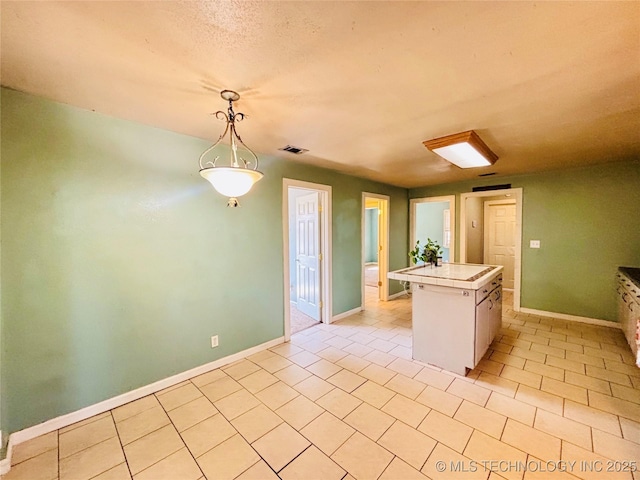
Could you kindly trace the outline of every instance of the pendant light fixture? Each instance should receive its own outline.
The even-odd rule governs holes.
[[[467,131],[422,142],[427,148],[443,158],[461,168],[470,168],[488,166],[492,165],[497,161],[498,157],[482,140],[474,130]]]
[[[235,113],[233,109],[233,102],[239,100],[240,96],[237,92],[229,90],[222,90],[221,97],[229,103],[227,113],[220,111],[215,112],[216,118],[226,121],[226,127],[216,142],[201,154],[199,161],[200,169],[200,175],[212,184],[215,189],[223,195],[230,197],[227,206],[235,207],[240,206],[237,198],[249,192],[253,185],[263,177],[263,173],[257,170],[258,166],[258,159],[255,153],[248,147],[244,143],[236,130],[236,122],[242,121],[246,115],[242,113]],[[205,157],[213,151],[224,139],[228,132],[229,146],[229,162],[222,165],[218,164],[221,155],[216,154],[214,159],[205,162]]]

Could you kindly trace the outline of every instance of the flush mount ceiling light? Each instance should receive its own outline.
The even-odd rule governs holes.
[[[469,168],[487,166],[494,164],[499,159],[473,130],[467,131],[434,139],[423,142],[425,147],[452,163],[461,168]]]
[[[243,120],[245,116],[243,113],[234,113],[233,108],[233,102],[239,100],[240,94],[230,90],[222,90],[221,97],[229,103],[227,113],[218,110],[214,115],[219,119],[226,121],[226,127],[216,142],[201,155],[199,161],[201,176],[211,183],[216,190],[223,195],[230,197],[227,205],[234,207],[239,206],[237,198],[249,192],[253,185],[263,177],[262,173],[258,171],[258,159],[255,153],[246,146],[237,132],[235,124]],[[220,154],[216,154],[214,160],[204,162],[204,158],[222,142],[228,132],[229,146],[229,164],[219,165]],[[249,158],[248,160],[243,157],[243,152]]]

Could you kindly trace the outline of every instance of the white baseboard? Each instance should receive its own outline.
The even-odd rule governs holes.
[[[4,474],[9,471],[11,464],[11,457],[13,446],[37,437],[65,427],[99,414],[113,409],[162,390],[194,377],[216,369],[277,345],[284,343],[284,336],[275,339],[186,371],[158,381],[78,410],[10,434],[6,458],[0,462],[0,473]]]
[[[5,474],[10,470],[10,458],[9,451],[10,445],[7,445],[7,451],[6,455],[4,459],[0,459],[0,475],[4,475]],[[0,430],[0,450],[4,444],[4,432]]]
[[[7,452],[7,454],[6,458],[0,461],[0,475],[4,475],[9,472],[11,467],[9,454]]]
[[[526,308],[520,308],[520,312],[524,313],[556,318],[563,320],[609,327],[618,329],[622,329],[622,325],[618,322],[611,321],[591,318],[560,313],[551,312]]]
[[[362,311],[362,306],[360,306],[355,308],[337,315],[333,316],[331,320],[331,323],[346,318],[350,316],[358,313]]]
[[[409,296],[407,292],[403,291],[401,291],[394,294],[390,295],[389,294],[388,300],[392,300],[396,298],[398,298],[402,296]]]

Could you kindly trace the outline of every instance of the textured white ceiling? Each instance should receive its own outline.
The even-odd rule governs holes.
[[[236,108],[249,116],[238,128],[245,142],[260,154],[285,157],[405,187],[452,182],[494,171],[501,175],[640,158],[640,2],[209,2],[197,1],[155,2],[1,2],[1,77],[3,85],[87,109],[211,140],[218,137],[222,125],[208,114],[226,106],[218,94],[223,88],[235,89],[242,97]],[[500,158],[492,168],[462,170],[439,158],[421,144],[425,140],[474,128]],[[300,157],[276,150],[288,143],[311,150]]]

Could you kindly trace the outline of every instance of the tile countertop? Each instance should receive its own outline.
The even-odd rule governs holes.
[[[618,270],[622,273],[626,275],[639,289],[640,287],[640,268],[628,267],[619,267]]]
[[[416,266],[388,273],[388,278],[403,281],[459,288],[476,290],[499,274],[503,270],[502,266],[467,264],[446,263],[439,267],[423,266]]]

